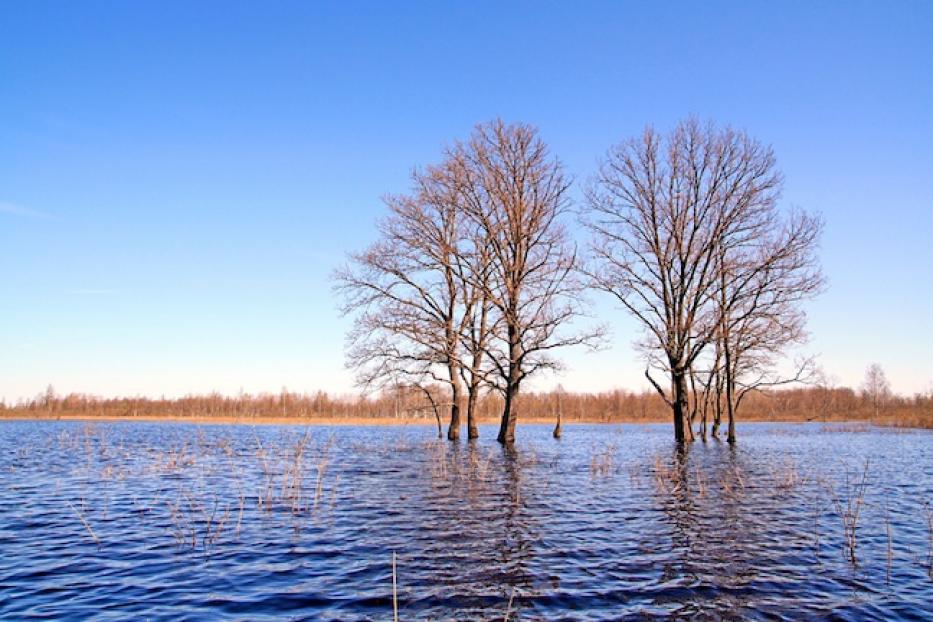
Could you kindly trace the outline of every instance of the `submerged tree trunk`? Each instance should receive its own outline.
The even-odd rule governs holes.
[[[685,420],[688,416],[687,384],[686,379],[686,370],[672,367],[672,373],[673,397],[672,406],[674,423],[675,441],[679,443],[685,442]]]
[[[721,423],[722,411],[722,386],[719,371],[716,372],[715,387],[714,420],[711,429],[711,436],[717,439],[719,438],[718,433]]]
[[[691,366],[690,371],[690,388],[693,399],[689,424],[691,435],[693,434],[693,430],[692,426],[698,414],[700,417],[700,432],[701,438],[705,443],[706,439],[706,427],[707,405],[704,399],[701,410],[700,394],[697,389],[696,376],[695,370]]]
[[[726,394],[725,398],[726,404],[728,425],[727,434],[727,442],[731,444],[736,443],[735,422],[735,415],[734,384],[731,374],[727,374],[726,381]],[[726,356],[727,365],[729,360],[729,356],[727,351]]]
[[[727,442],[733,445],[736,441],[735,430],[735,372],[732,359],[728,331],[725,330],[723,340],[723,350],[725,375],[725,400],[728,424],[727,437]]]
[[[452,401],[451,405],[450,422],[447,436],[449,441],[455,441],[459,440],[460,436],[461,418],[460,414],[461,388],[458,378],[459,372],[454,365],[450,365],[449,369],[451,380],[451,395]]]
[[[559,388],[557,393],[556,416],[556,425],[553,432],[553,437],[557,439],[561,438],[562,432],[561,424],[562,408],[560,389]]]
[[[482,383],[481,379],[484,351],[489,338],[489,329],[488,325],[490,309],[488,298],[484,292],[480,301],[480,315],[479,324],[473,332],[471,341],[472,361],[469,370],[469,380],[467,384],[468,397],[467,404],[467,417],[468,439],[472,440],[479,438],[477,418],[477,405]]]
[[[499,443],[510,444],[514,443],[517,417],[517,400],[521,378],[520,366],[521,362],[521,345],[516,327],[508,325],[509,354],[508,373],[503,414],[497,439]]]
[[[448,440],[453,441],[459,440],[461,423],[459,399],[451,405],[451,413],[447,436]]]
[[[479,438],[476,413],[479,390],[479,386],[471,386],[468,388],[467,409],[467,417],[468,439],[472,440]]]
[[[515,430],[517,419],[517,406],[516,402],[519,391],[518,383],[510,384],[506,390],[503,413],[497,438],[498,442],[503,444],[510,445],[514,443],[515,437]]]
[[[513,444],[515,439],[515,430],[517,419],[517,400],[519,393],[520,380],[516,363],[510,365],[508,376],[508,381],[505,394],[503,413],[497,438],[498,442],[509,445]]]

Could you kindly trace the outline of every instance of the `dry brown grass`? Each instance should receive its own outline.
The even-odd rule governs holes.
[[[77,393],[50,396],[45,393],[31,400],[9,405],[0,402],[0,417],[165,420],[204,422],[288,423],[292,421],[338,425],[393,424],[431,425],[435,421],[424,410],[424,396],[419,389],[368,396],[349,395],[331,396],[324,392],[305,394],[284,391],[277,394],[246,394],[226,396],[215,393],[174,398],[115,397],[109,398]],[[747,395],[738,417],[738,421],[818,421],[822,422],[871,421],[880,425],[933,428],[933,393],[892,397],[879,412],[869,400],[851,388],[808,386]],[[636,392],[618,389],[598,393],[550,392],[523,392],[518,400],[523,422],[553,423],[553,413],[559,396],[563,422],[632,423],[671,422],[671,410],[654,391]],[[498,394],[487,394],[478,401],[476,414],[482,423],[497,423],[504,402]],[[432,387],[432,391],[442,394],[442,387]]]
[[[240,425],[263,426],[270,425],[333,426],[424,426],[436,428],[436,420],[422,417],[321,416],[245,415],[241,416],[223,415],[192,415],[152,414],[135,416],[82,414],[78,413],[45,414],[28,411],[9,411],[0,413],[0,420],[38,420],[104,422],[117,422],[122,421],[184,423],[203,425]],[[596,415],[563,422],[567,424],[621,423],[668,423],[668,418],[658,418],[647,420],[639,418],[617,418],[610,421],[603,417]],[[553,417],[549,415],[523,415],[518,424],[553,424]],[[501,422],[498,417],[480,417],[476,419],[480,425],[497,425]]]
[[[124,421],[184,423],[203,425],[282,425],[353,426],[427,426],[436,427],[436,422],[422,418],[372,417],[361,416],[357,417],[338,417],[316,416],[310,417],[263,415],[235,416],[227,415],[197,416],[161,415],[155,414],[135,416],[79,414],[67,413],[51,415],[17,411],[11,411],[0,414],[0,420],[48,420],[102,422],[113,422]],[[547,418],[541,418],[541,422],[547,422]],[[493,423],[493,421],[484,421],[480,423]]]
[[[847,467],[842,488],[841,495],[830,481],[827,485],[828,492],[836,512],[842,523],[844,539],[844,555],[854,567],[858,566],[857,548],[858,544],[858,526],[865,503],[865,496],[869,481],[869,461],[867,458],[860,475],[856,472],[850,472]]]
[[[794,489],[805,480],[800,474],[795,461],[793,459],[789,459],[772,470],[772,481],[776,489],[782,493],[786,493]]]
[[[185,423],[204,425],[249,425],[253,426],[290,425],[315,426],[415,426],[436,427],[436,420],[422,417],[331,416],[325,415],[299,416],[263,415],[196,415],[150,414],[136,416],[61,412],[52,414],[25,410],[8,410],[0,413],[0,420],[49,420],[97,422],[112,422],[123,421]],[[905,409],[893,409],[878,416],[862,411],[827,414],[814,411],[787,413],[760,411],[750,411],[739,416],[738,423],[801,423],[817,421],[825,423],[825,431],[847,431],[852,432],[869,431],[872,425],[901,429],[933,429],[933,412]],[[647,417],[636,414],[619,413],[610,416],[597,412],[582,414],[562,420],[564,427],[579,424],[635,424],[670,423],[669,414],[662,413]],[[518,424],[553,424],[553,416],[547,415],[522,415]],[[480,425],[498,425],[498,416],[483,416],[476,419]]]
[[[610,476],[614,471],[615,457],[619,448],[616,443],[609,443],[608,445],[592,453],[590,463],[590,473],[593,478]]]

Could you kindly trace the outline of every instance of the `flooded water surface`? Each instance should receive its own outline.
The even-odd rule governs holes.
[[[400,620],[606,620],[654,618],[831,619],[929,619],[933,604],[933,433],[850,426],[742,425],[738,447],[710,441],[678,451],[669,426],[566,426],[562,440],[552,440],[548,426],[522,426],[514,452],[494,443],[495,430],[483,427],[478,443],[437,441],[430,427],[197,426],[184,424],[0,421],[0,619],[83,619],[392,620],[394,559]]]

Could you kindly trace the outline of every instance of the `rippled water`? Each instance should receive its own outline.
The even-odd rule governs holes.
[[[437,441],[429,427],[335,428],[207,426],[169,424],[0,421],[0,616],[4,619],[55,618],[94,619],[392,620],[392,554],[397,553],[398,612],[401,620],[609,620],[653,617],[775,619],[922,619],[930,617],[933,589],[933,434],[869,428],[829,428],[819,425],[744,425],[737,449],[714,441],[677,452],[668,426],[568,426],[560,442],[543,426],[521,426],[517,450],[506,452],[492,440],[495,430],[484,428],[479,443]],[[857,511],[854,554],[847,548],[842,516]]]

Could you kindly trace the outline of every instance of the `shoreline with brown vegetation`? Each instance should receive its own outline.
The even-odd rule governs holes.
[[[173,423],[204,425],[243,425],[274,426],[278,425],[352,427],[381,427],[388,426],[437,428],[436,420],[423,417],[320,416],[230,415],[188,415],[166,414],[124,415],[79,413],[43,413],[26,411],[0,412],[0,421],[63,421]],[[825,416],[797,417],[787,416],[775,418],[748,416],[743,419],[743,423],[785,423],[864,424],[880,426],[925,429],[933,429],[933,416],[913,413],[894,413],[873,417],[851,417]],[[562,420],[562,425],[642,425],[671,423],[668,418],[615,416],[610,418],[586,417]],[[553,425],[553,416],[523,416],[518,425]],[[496,417],[484,417],[479,420],[479,425],[498,425]]]
[[[446,428],[450,420],[450,403],[444,401],[442,387],[431,387],[431,401],[423,391],[406,387],[369,396],[333,396],[321,391],[309,394],[284,391],[277,394],[245,394],[227,396],[215,393],[174,398],[120,397],[107,398],[86,394],[59,395],[50,387],[42,395],[13,404],[0,403],[0,420],[11,419],[167,422],[207,424],[356,426],[425,426]],[[889,426],[933,429],[933,395],[890,396],[883,405],[877,405],[865,396],[849,388],[816,386],[749,394],[739,422],[821,422],[826,423],[861,422]],[[597,393],[555,391],[524,393],[519,400],[519,424],[555,424],[559,412],[562,424],[585,423],[654,423],[671,424],[671,410],[655,392],[636,392],[620,389]],[[491,392],[477,399],[476,412],[478,424],[497,425],[500,421],[503,404],[500,395]]]
[[[178,423],[225,425],[300,425],[323,426],[423,426],[436,428],[436,420],[422,417],[377,417],[359,416],[355,417],[309,416],[231,415],[173,415],[169,414],[123,415],[101,415],[77,413],[47,414],[28,412],[0,413],[0,420],[71,421]],[[668,423],[664,419],[619,419],[607,420],[594,417],[564,421],[565,425],[582,424],[649,424]],[[520,421],[518,425],[533,425],[554,424],[553,418],[542,416],[526,416]],[[479,419],[479,425],[497,425],[498,421],[490,416]]]

